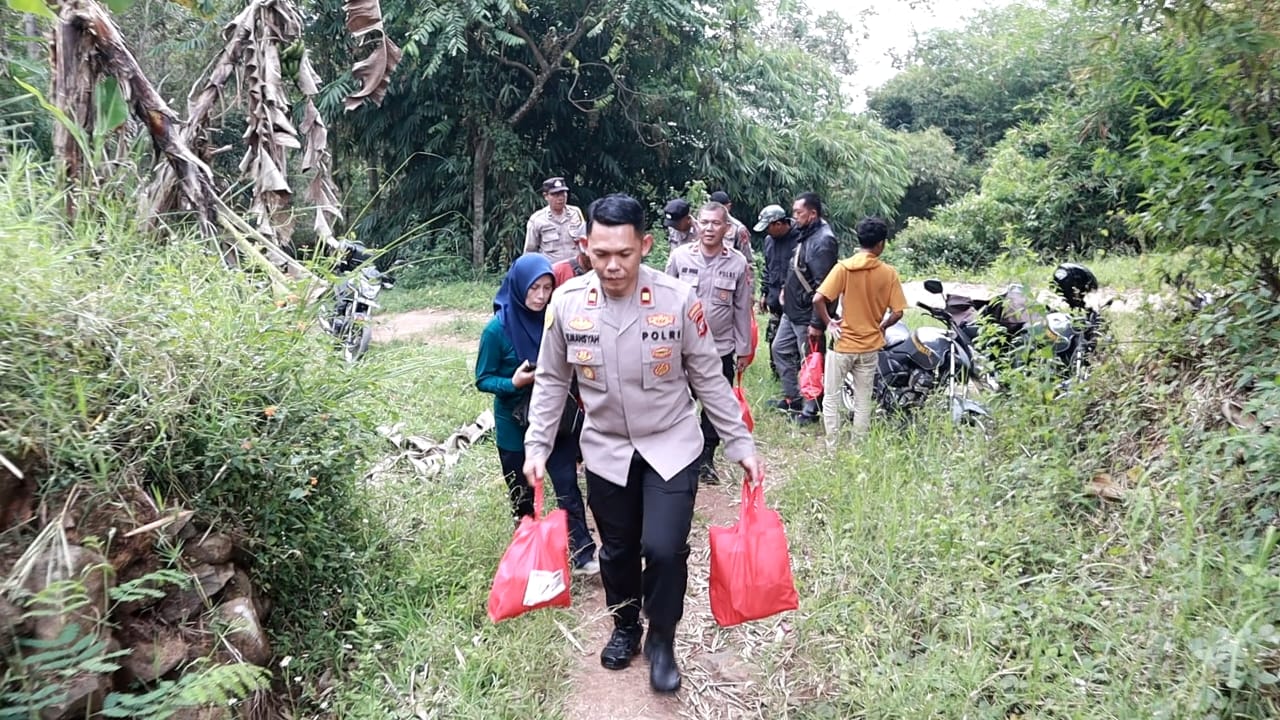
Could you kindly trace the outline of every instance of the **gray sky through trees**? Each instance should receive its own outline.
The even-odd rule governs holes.
[[[833,9],[845,17],[854,28],[855,37],[850,42],[857,64],[857,72],[845,85],[853,97],[855,110],[864,110],[867,90],[878,87],[895,74],[894,59],[904,57],[914,47],[916,35],[937,29],[956,29],[981,9],[998,7],[1009,4],[1011,0],[805,0],[816,15]]]

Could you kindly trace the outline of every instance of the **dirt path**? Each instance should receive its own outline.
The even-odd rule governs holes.
[[[475,351],[479,341],[479,331],[471,332],[469,327],[467,336],[453,334],[458,325],[471,325],[487,321],[490,315],[471,311],[435,309],[428,308],[401,313],[374,317],[373,341],[378,343],[417,338],[430,338],[435,342],[470,351]]]
[[[640,654],[625,671],[609,671],[600,665],[598,655],[612,631],[612,619],[606,614],[603,590],[598,577],[577,584],[573,601],[577,618],[576,626],[563,628],[577,649],[577,661],[563,715],[571,720],[645,720],[766,718],[762,694],[766,680],[756,663],[761,645],[789,643],[791,638],[785,615],[729,629],[720,628],[711,616],[708,595],[709,559],[708,526],[733,524],[737,518],[740,488],[735,482],[719,486],[704,486],[699,489],[690,541],[689,579],[684,618],[677,631],[676,651],[683,678],[682,690],[671,696],[662,696],[649,689],[647,664]],[[730,468],[722,461],[722,473]]]

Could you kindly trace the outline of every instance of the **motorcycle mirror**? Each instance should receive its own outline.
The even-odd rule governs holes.
[[[943,285],[938,279],[929,279],[924,282],[923,286],[926,291],[935,294],[943,294]]]

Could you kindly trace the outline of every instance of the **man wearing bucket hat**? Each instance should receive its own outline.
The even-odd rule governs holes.
[[[781,292],[788,268],[788,261],[794,251],[796,239],[791,220],[780,205],[773,204],[763,208],[753,229],[764,234],[763,249],[764,262],[760,301],[760,309],[770,314],[765,334],[765,342],[770,346],[770,366],[775,377],[779,377],[778,367],[772,352],[772,344],[782,316]]]
[[[527,221],[524,253],[541,253],[554,263],[577,256],[577,240],[585,234],[585,219],[580,208],[567,204],[569,188],[563,177],[550,177],[542,183],[541,190],[547,206],[536,211]]]

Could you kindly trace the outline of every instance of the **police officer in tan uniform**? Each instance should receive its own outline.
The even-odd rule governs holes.
[[[727,246],[726,235],[732,229],[727,208],[716,202],[709,202],[699,210],[697,224],[700,229],[699,242],[682,245],[672,251],[665,272],[694,286],[698,297],[702,301],[707,321],[722,363],[722,373],[731,384],[734,380],[734,374],[745,370],[745,358],[751,347],[752,290],[747,262],[741,253]],[[707,414],[703,411],[701,426],[704,444],[699,466],[699,481],[708,484],[715,484],[720,481],[714,469],[714,454],[721,440]]]
[[[590,506],[602,541],[599,559],[607,606],[613,611],[615,629],[600,656],[604,668],[623,669],[640,650],[642,608],[650,621],[643,648],[649,664],[651,687],[660,692],[674,692],[682,683],[673,648],[675,628],[682,616],[688,573],[688,540],[697,489],[697,461],[703,449],[689,386],[699,394],[705,409],[725,443],[725,456],[741,464],[751,483],[761,482],[764,467],[722,370],[704,306],[690,286],[641,263],[652,246],[641,205],[632,197],[616,193],[596,201],[588,209],[588,251],[595,271],[572,280],[553,294],[540,350],[526,436],[526,476],[532,483],[542,479],[570,380],[577,378],[585,413],[581,444]]]
[[[553,263],[572,258],[577,254],[576,241],[585,233],[585,221],[580,208],[567,204],[569,189],[563,177],[553,177],[543,181],[541,188],[548,205],[532,214],[527,223],[524,253],[538,252],[546,256]]]
[[[693,219],[691,206],[685,199],[677,198],[668,202],[663,208],[663,222],[669,245],[671,249],[696,240],[698,233],[698,229]]]
[[[733,204],[725,191],[718,190],[711,193],[709,197],[710,201],[719,203],[725,207],[731,227],[725,238],[725,244],[729,247],[738,251],[746,258],[749,269],[753,269],[754,264],[753,251],[751,245],[751,234],[747,227],[732,214]]]

